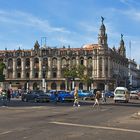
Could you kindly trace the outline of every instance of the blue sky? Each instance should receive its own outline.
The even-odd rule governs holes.
[[[108,44],[111,49],[114,45],[117,49],[119,47],[120,39],[121,34],[123,34],[126,48],[127,52],[127,57],[130,57],[130,50],[129,43],[131,40],[131,58],[135,59],[136,62],[140,64],[140,54],[139,56],[140,48],[140,39],[139,35],[140,31],[140,0],[0,0],[0,49],[3,50],[6,48],[9,49],[19,49],[19,45],[21,49],[32,49],[34,44],[37,39],[41,44],[41,38],[46,36],[46,44],[49,46],[53,46],[62,47],[63,45],[67,46],[69,45],[72,47],[80,47],[85,44],[94,43],[96,44],[98,42],[97,37],[98,39],[99,28],[101,24],[101,17],[102,15],[105,19],[104,23],[106,27],[106,31],[108,35]]]

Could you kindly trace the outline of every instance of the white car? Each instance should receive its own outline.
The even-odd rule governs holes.
[[[127,88],[125,87],[117,87],[114,92],[114,102],[116,103],[118,101],[129,102],[130,96],[130,94]]]
[[[130,99],[139,99],[140,98],[137,93],[133,92],[131,92],[130,95]]]

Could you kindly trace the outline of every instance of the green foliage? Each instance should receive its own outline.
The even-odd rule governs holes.
[[[85,69],[86,69],[84,65],[77,65],[79,66],[66,67],[63,69],[64,75],[65,78],[72,77],[72,78],[76,78],[83,79]]]
[[[66,67],[63,69],[64,73],[64,77],[66,78],[70,77],[75,78],[77,77],[77,70],[76,66],[74,66],[70,68],[68,67]]]
[[[0,75],[3,75],[3,71],[6,67],[4,63],[1,62],[0,65]]]
[[[5,79],[5,75],[1,75],[0,73],[0,82],[3,82]]]

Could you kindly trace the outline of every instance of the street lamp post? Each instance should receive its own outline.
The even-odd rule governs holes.
[[[72,81],[72,90],[74,90],[75,84],[75,78],[73,76]]]
[[[26,90],[28,93],[29,89],[29,81],[27,81],[26,86]]]

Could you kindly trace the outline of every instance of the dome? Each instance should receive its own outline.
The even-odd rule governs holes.
[[[98,48],[98,44],[86,44],[82,47],[85,49],[93,49]]]

